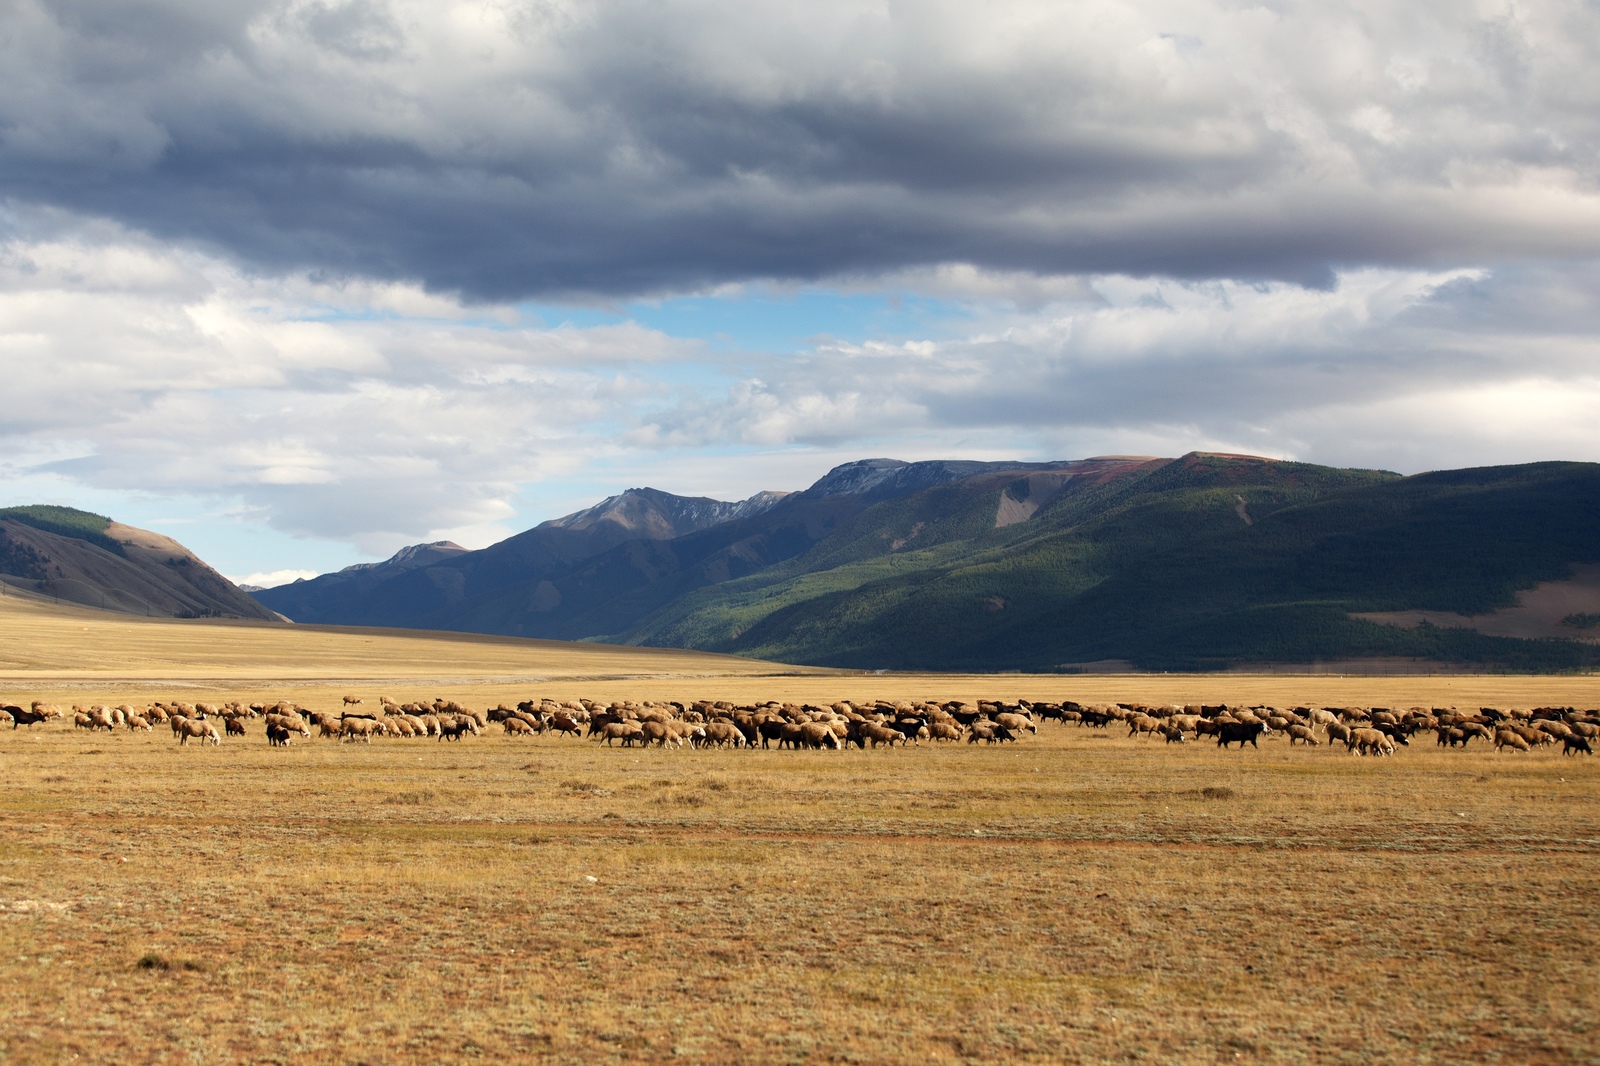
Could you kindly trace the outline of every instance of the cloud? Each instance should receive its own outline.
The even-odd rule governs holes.
[[[1600,387],[1600,303],[1591,264],[1482,271],[1351,270],[1326,289],[1310,289],[1285,283],[1193,282],[1109,277],[1064,279],[1054,287],[1070,299],[1021,308],[1001,301],[979,306],[956,335],[933,339],[825,343],[792,360],[770,362],[720,395],[699,394],[654,416],[633,434],[640,444],[834,447],[870,439],[915,440],[936,431],[948,454],[1005,444],[1033,458],[1078,457],[1095,451],[1176,454],[1195,448],[1238,450],[1323,462],[1419,469],[1558,457],[1600,460],[1600,437],[1588,404]],[[1001,278],[972,285],[980,293],[1005,285]]]
[[[1427,269],[1592,255],[1600,239],[1600,16],[1592,6],[1556,2],[1237,5],[1220,1],[1071,5],[1037,2],[917,5],[595,2],[293,0],[223,3],[18,0],[0,48],[0,193],[16,204],[53,206],[222,253],[254,270],[378,279],[494,303],[534,295],[685,293],[759,278],[797,281],[924,271],[965,263],[995,275],[1123,275],[1296,281],[1325,287],[1351,268]]]
[[[379,553],[434,530],[477,530],[512,518],[516,488],[612,450],[608,428],[633,405],[663,396],[675,364],[701,348],[625,322],[588,328],[548,327],[509,308],[467,309],[393,286],[319,282],[306,275],[266,279],[242,273],[223,260],[161,246],[137,235],[96,233],[92,239],[13,240],[0,246],[0,362],[7,370],[8,416],[0,426],[7,480],[52,473],[94,488],[237,499],[257,519],[282,532],[345,539]]]
[[[373,557],[411,542],[447,538],[479,545],[632,484],[735,499],[760,489],[801,488],[835,463],[874,454],[902,457],[1068,458],[1107,452],[1174,454],[1203,447],[1408,470],[1555,457],[1600,460],[1600,263],[1532,264],[1497,269],[1347,270],[1330,286],[1096,276],[1026,277],[944,268],[944,315],[913,336],[821,339],[795,355],[709,345],[615,318],[589,325],[551,324],[513,306],[471,306],[399,284],[250,274],[222,259],[96,224],[72,238],[53,229],[0,244],[0,362],[7,370],[8,417],[0,426],[0,479],[20,486],[51,478],[89,490],[214,501],[202,510],[292,536],[342,541]]]
[[[271,588],[301,580],[305,580],[318,576],[317,571],[301,569],[284,569],[267,572],[256,572],[240,577],[228,577],[236,585],[260,588]]]

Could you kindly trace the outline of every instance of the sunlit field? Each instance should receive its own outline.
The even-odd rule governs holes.
[[[74,729],[71,717],[0,734],[0,1059],[7,1061],[399,1062],[480,1061],[1263,1061],[1593,1062],[1599,1053],[1600,778],[1592,757],[1437,748],[1429,735],[1385,759],[1264,739],[1259,750],[1164,742],[1051,722],[1012,745],[951,744],[859,751],[636,749],[554,737],[381,738],[368,745],[315,739],[269,748],[259,718],[218,746],[178,745],[170,734]],[[456,700],[480,708],[527,698],[794,700],[1002,698],[1403,706],[1600,706],[1594,677],[863,676],[650,650],[140,620],[6,602],[0,613],[0,701],[72,704],[286,699],[333,711],[345,696]]]

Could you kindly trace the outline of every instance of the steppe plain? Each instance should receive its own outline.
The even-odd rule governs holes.
[[[1021,743],[839,752],[607,749],[576,739],[383,740],[368,746],[312,741],[272,750],[258,727],[217,747],[179,748],[168,733],[89,735],[59,721],[0,734],[0,1056],[6,1062],[198,1062],[733,1061],[1592,1062],[1600,1057],[1600,773],[1593,758],[1437,750],[1429,739],[1384,760],[1263,741],[1261,751],[1163,745],[1051,723]],[[0,601],[0,700],[74,703],[285,698],[331,710],[344,695],[451,698],[484,707],[530,696],[663,699],[1009,698],[1343,705],[1600,705],[1600,678],[1574,677],[858,675],[675,652],[362,631],[144,620],[6,598]]]

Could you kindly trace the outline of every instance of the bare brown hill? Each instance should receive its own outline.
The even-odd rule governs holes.
[[[278,622],[279,617],[222,576],[178,542],[160,534],[78,512],[67,514],[68,509],[18,509],[0,512],[0,583],[55,600],[151,617],[190,618],[237,618]],[[38,517],[41,511],[56,518],[82,516],[78,524]]]

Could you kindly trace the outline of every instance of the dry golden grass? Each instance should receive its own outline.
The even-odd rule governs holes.
[[[669,650],[345,627],[276,625],[242,622],[153,619],[50,604],[8,591],[0,600],[0,679],[29,680],[46,679],[140,679],[170,681],[446,679],[473,680],[483,677],[522,681],[627,676],[759,675],[774,672],[774,665],[730,656]]]
[[[1264,742],[1260,752],[1155,744],[1053,724],[1021,744],[851,752],[609,750],[575,739],[382,740],[368,746],[316,741],[270,750],[258,728],[217,748],[179,749],[167,733],[90,735],[59,722],[0,734],[0,1060],[283,1062],[598,1061],[1278,1061],[1591,1062],[1598,1056],[1600,774],[1596,760],[1414,747],[1384,761]],[[426,669],[346,647],[320,677],[270,628],[257,665],[239,627],[186,626],[174,632],[235,638],[231,660],[167,634],[154,664],[122,649],[116,675],[0,678],[0,697],[96,702],[279,696],[328,707],[346,691],[378,695],[361,677],[400,681],[396,698],[443,695],[486,706],[512,695],[831,698],[1001,695],[1332,703],[1597,703],[1594,679],[1416,678],[643,677],[656,652],[603,649],[614,669],[531,685],[516,652],[449,642],[472,667],[453,670],[447,649]],[[51,662],[113,650],[40,647],[71,633],[6,629],[6,655]],[[217,670],[167,677],[166,662]]]

